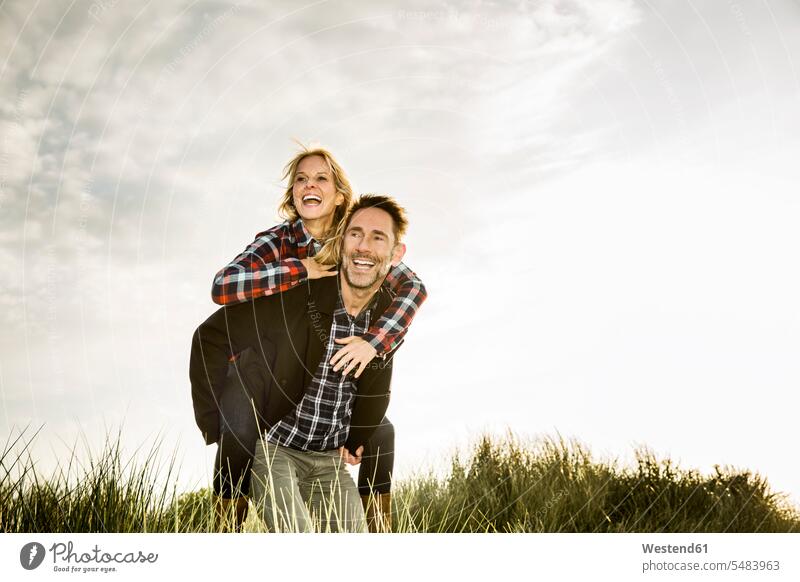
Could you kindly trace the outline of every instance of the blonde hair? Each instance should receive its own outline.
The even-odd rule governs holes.
[[[311,156],[320,156],[325,160],[333,176],[336,192],[343,195],[343,202],[335,208],[332,225],[321,241],[323,247],[314,257],[317,262],[322,265],[335,265],[338,260],[338,240],[340,240],[343,227],[344,219],[352,202],[353,194],[351,185],[343,169],[330,152],[322,147],[309,148],[300,143],[301,150],[293,159],[288,162],[284,168],[283,178],[288,180],[287,187],[278,209],[279,215],[292,222],[296,221],[300,216],[294,204],[293,187],[299,163],[304,159]]]

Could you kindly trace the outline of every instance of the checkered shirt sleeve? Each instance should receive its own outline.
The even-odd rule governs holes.
[[[392,303],[388,306],[381,318],[380,317],[362,338],[375,348],[379,355],[387,354],[400,345],[417,311],[427,297],[427,292],[422,282],[411,269],[401,262],[388,273],[385,283],[394,296]]]
[[[308,236],[304,229],[299,229],[300,237],[296,234],[298,230],[295,225],[287,221],[257,235],[254,241],[230,263],[217,273],[214,279],[212,289],[212,299],[217,304],[226,305],[244,302],[255,298],[279,293],[290,289],[307,278],[307,271],[301,262],[315,246],[315,241]],[[305,240],[297,239],[305,236]]]

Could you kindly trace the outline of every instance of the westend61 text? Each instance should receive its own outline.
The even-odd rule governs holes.
[[[156,562],[158,558],[158,554],[151,553],[145,554],[141,551],[135,552],[124,552],[110,553],[104,552],[96,545],[89,552],[85,552],[78,554],[73,551],[73,544],[71,541],[66,544],[62,543],[56,543],[51,546],[50,552],[52,552],[54,564],[59,557],[61,562],[74,563],[96,563],[100,564],[117,563],[152,563]]]
[[[664,545],[642,544],[643,553],[708,553],[707,544],[703,544],[695,543],[696,544],[680,545]]]

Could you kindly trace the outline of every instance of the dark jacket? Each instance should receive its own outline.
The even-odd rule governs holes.
[[[282,293],[220,308],[198,327],[193,336],[189,370],[195,419],[208,445],[218,441],[220,418],[218,403],[230,366],[235,366],[242,384],[252,398],[261,430],[268,429],[298,405],[324,354],[338,298],[338,277],[326,277],[306,282]],[[383,418],[389,401],[392,368],[391,355],[384,360],[373,360],[358,379],[349,435],[345,445],[351,452],[364,444]],[[372,321],[376,321],[391,302],[391,295],[382,286],[376,294]]]

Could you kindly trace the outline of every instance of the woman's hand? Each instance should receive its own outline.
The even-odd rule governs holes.
[[[332,365],[335,372],[344,367],[343,375],[347,375],[351,371],[358,365],[358,369],[353,377],[358,378],[369,363],[377,354],[377,350],[362,338],[357,336],[351,336],[341,339],[334,339],[337,344],[344,344],[344,347],[337,351],[330,360],[330,364]]]
[[[300,259],[308,274],[308,279],[318,279],[324,277],[337,275],[339,271],[330,269],[333,269],[334,265],[320,265],[312,256],[304,259]]]

